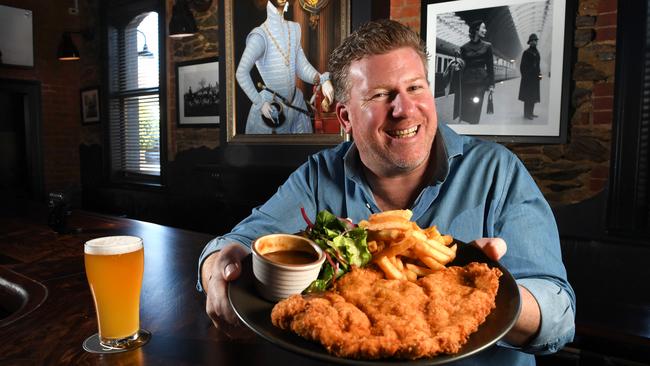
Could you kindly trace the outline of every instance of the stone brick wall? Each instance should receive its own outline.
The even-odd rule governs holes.
[[[567,144],[505,144],[524,162],[544,194],[551,204],[560,205],[579,202],[591,197],[606,188],[608,179],[611,143],[611,131],[613,119],[613,102],[616,42],[617,0],[578,0],[574,41],[575,62],[572,75],[572,92]],[[391,18],[401,21],[420,32],[420,0],[391,0]],[[412,13],[417,9],[417,15]]]
[[[219,32],[218,17],[218,0],[213,0],[212,6],[207,11],[201,12],[193,11],[199,31],[196,35],[179,39],[173,39],[168,37],[167,42],[168,55],[167,59],[168,105],[168,160],[175,160],[176,154],[181,151],[204,146],[210,148],[218,148],[220,141],[220,128],[214,128],[178,127],[177,120],[177,111],[175,65],[180,62],[201,59],[218,56],[218,37]],[[167,0],[167,24],[169,24],[174,0]],[[225,65],[225,59],[220,59],[220,65]],[[225,123],[225,118],[222,118],[222,123]]]
[[[421,14],[420,10],[422,2],[414,0],[391,0],[390,3],[391,8],[390,11],[390,18],[397,20],[415,30],[419,33],[420,32]]]

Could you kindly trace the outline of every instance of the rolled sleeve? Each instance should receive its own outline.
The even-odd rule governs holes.
[[[561,287],[554,283],[543,279],[529,278],[517,280],[517,283],[526,288],[535,298],[539,305],[541,313],[541,320],[540,329],[536,337],[525,347],[522,350],[526,352],[538,354],[544,354],[557,352],[567,343],[573,340],[575,329],[575,316],[574,303],[569,293]]]
[[[554,353],[558,351],[565,345],[573,340],[575,329],[575,303],[571,294],[555,283],[544,279],[532,278],[518,279],[516,282],[527,289],[535,298],[539,305],[541,316],[539,333],[525,346],[521,347],[512,346],[501,339],[497,345],[507,348],[519,350],[528,353],[541,355]]]

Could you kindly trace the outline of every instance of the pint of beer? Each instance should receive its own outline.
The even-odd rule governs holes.
[[[130,236],[114,236],[94,239],[86,242],[84,247],[85,257],[85,265],[87,277],[93,297],[97,314],[100,343],[104,346],[114,348],[128,347],[129,342],[133,341],[138,337],[139,323],[139,304],[144,265],[144,257],[143,242],[141,238]]]

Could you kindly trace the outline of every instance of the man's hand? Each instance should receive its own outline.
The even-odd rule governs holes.
[[[524,287],[520,285],[518,286],[521,298],[521,309],[518,320],[513,327],[503,339],[512,345],[519,346],[526,345],[537,333],[541,325],[541,314],[538,303],[533,295]],[[507,246],[504,240],[500,238],[482,238],[474,241],[473,243],[483,250],[488,257],[494,260],[498,260],[503,257],[507,250]]]
[[[264,101],[261,108],[261,112],[266,118],[270,119],[274,118],[272,116],[273,109],[272,105],[268,102]]]
[[[472,241],[477,246],[491,259],[498,261],[506,253],[507,249],[507,245],[503,239],[499,238],[482,238]]]
[[[241,270],[241,261],[248,253],[240,244],[232,244],[219,251],[209,256],[204,262],[201,271],[201,279],[203,288],[207,295],[206,304],[206,311],[216,328],[227,336],[232,339],[244,339],[253,337],[253,333],[240,322],[237,316],[234,312],[228,300],[227,293],[227,282],[234,280],[240,276]]]
[[[334,99],[334,89],[332,84],[330,80],[326,80],[321,86],[323,95],[328,99],[330,105],[331,105]]]

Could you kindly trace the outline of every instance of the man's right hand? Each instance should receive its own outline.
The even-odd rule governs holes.
[[[261,108],[261,112],[266,118],[270,119],[274,118],[272,116],[273,109],[272,105],[268,102],[264,101]]]
[[[227,295],[227,282],[232,281],[239,277],[241,272],[241,261],[248,253],[240,244],[230,244],[222,249],[222,250],[211,255],[204,261],[201,272],[201,279],[204,290],[207,296],[206,303],[206,311],[208,315],[217,329],[231,339],[241,339],[252,338],[254,334],[240,322],[229,302]]]

